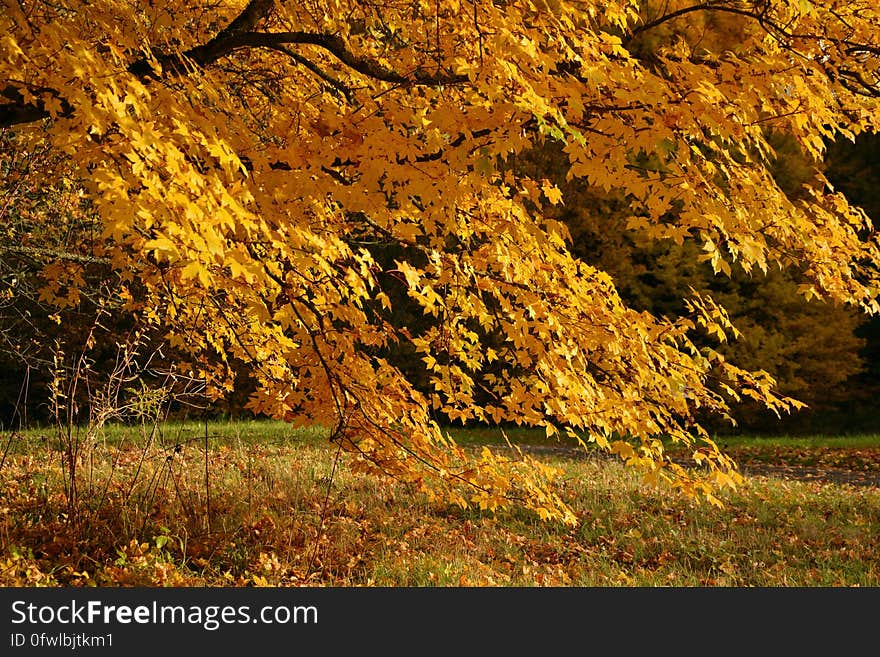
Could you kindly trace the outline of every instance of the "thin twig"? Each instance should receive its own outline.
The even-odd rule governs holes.
[[[337,447],[332,466],[330,475],[327,482],[327,489],[324,502],[322,508],[320,520],[316,534],[314,548],[304,577],[304,581],[308,580],[312,572],[313,565],[316,559],[321,537],[323,530],[329,504],[329,499],[331,490],[342,448],[341,441]]]

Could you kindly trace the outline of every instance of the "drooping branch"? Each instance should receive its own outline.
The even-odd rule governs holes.
[[[50,117],[51,113],[46,107],[44,102],[27,102],[19,87],[9,84],[0,92],[0,96],[12,102],[0,104],[0,128],[36,122]],[[274,6],[274,0],[251,0],[238,16],[234,19],[209,42],[203,48],[213,48],[218,43],[245,32],[251,31],[259,22],[265,18]],[[59,116],[70,116],[73,112],[73,108],[55,89],[39,89],[40,93],[47,94],[60,103]],[[128,69],[140,77],[144,77],[153,71],[146,60],[139,60]]]
[[[151,57],[143,57],[128,65],[128,72],[144,80],[168,75],[175,76],[188,75],[195,69],[207,67],[237,50],[263,48],[284,52],[339,91],[344,92],[348,90],[337,80],[305,58],[291,51],[286,47],[296,45],[309,45],[322,48],[352,70],[375,80],[406,86],[420,85],[429,86],[459,84],[468,81],[467,76],[444,71],[428,71],[420,69],[406,73],[393,70],[375,59],[357,54],[351,50],[345,40],[338,35],[300,31],[274,33],[253,31],[254,27],[267,16],[274,4],[274,0],[252,0],[238,17],[208,42],[180,53],[153,52]],[[35,122],[49,117],[50,113],[42,99],[27,103],[19,88],[8,84],[0,93],[9,103],[0,104],[0,128]],[[59,116],[70,116],[74,109],[56,90],[44,89],[43,93],[48,94],[61,104]]]
[[[624,45],[629,44],[640,35],[666,23],[695,12],[714,12],[734,14],[755,21],[786,50],[798,54],[791,42],[798,41],[816,42],[826,47],[832,45],[843,49],[847,56],[854,57],[869,55],[880,57],[880,45],[853,41],[847,38],[838,38],[828,34],[814,34],[794,32],[768,15],[771,3],[755,3],[748,8],[734,6],[727,0],[706,0],[708,1],[683,7],[677,10],[671,11],[634,27],[623,41]],[[844,67],[839,67],[836,71],[825,70],[852,93],[872,97],[880,97],[880,80],[868,81],[862,72]],[[832,15],[849,28],[850,27],[838,13],[831,11]]]
[[[289,45],[312,45],[326,50],[351,69],[369,78],[400,85],[424,85],[459,84],[468,80],[467,76],[443,72],[431,72],[416,70],[410,73],[402,73],[389,68],[374,59],[358,55],[351,51],[343,38],[338,35],[303,31],[286,32],[240,32],[213,39],[206,44],[195,47],[178,55],[162,55],[155,58],[163,68],[163,73],[186,74],[193,66],[205,67],[239,49],[264,48],[278,50]],[[127,67],[130,72],[142,77],[154,76],[153,66],[149,60],[141,59]]]
[[[352,89],[342,82],[322,69],[310,60],[284,46],[278,46],[273,48],[284,54],[298,64],[306,68],[325,82],[331,92],[340,95],[345,98],[346,102],[353,103],[354,93]]]
[[[654,19],[641,24],[633,28],[627,38],[623,39],[625,44],[630,42],[636,37],[645,32],[685,15],[696,12],[709,11],[714,11],[731,13],[748,17],[761,21],[763,17],[761,14],[753,10],[749,10],[728,6],[721,3],[725,0],[710,0],[706,2],[684,7],[679,9],[662,15]]]

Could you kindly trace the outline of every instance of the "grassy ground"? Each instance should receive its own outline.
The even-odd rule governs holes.
[[[68,504],[58,436],[47,430],[5,437],[0,475],[0,585],[212,586],[880,586],[880,489],[752,477],[739,491],[725,495],[725,509],[700,505],[665,490],[645,486],[637,474],[612,461],[545,456],[563,470],[561,490],[581,520],[575,529],[541,522],[526,512],[483,513],[430,504],[402,485],[356,475],[323,443],[321,431],[296,431],[275,422],[209,423],[206,460],[204,424],[167,425],[157,434],[113,427],[98,438],[80,467],[77,505]],[[880,444],[878,436],[847,440],[817,439],[805,444],[766,439],[728,444],[729,449],[800,453],[828,450],[872,453]],[[497,444],[498,435],[477,432],[458,436],[462,442]],[[536,434],[510,431],[513,442],[530,443]]]

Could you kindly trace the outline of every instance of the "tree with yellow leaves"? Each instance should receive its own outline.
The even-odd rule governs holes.
[[[624,305],[610,276],[570,254],[567,230],[542,210],[566,200],[549,179],[518,174],[511,159],[543,142],[557,141],[568,158],[567,178],[624,195],[631,210],[625,228],[653,240],[693,241],[718,274],[728,274],[733,263],[758,276],[773,267],[797,267],[806,279],[800,292],[877,311],[879,247],[870,220],[818,175],[795,201],[781,191],[768,170],[774,156],[766,129],[788,134],[818,166],[826,143],[877,127],[880,14],[868,0],[673,0],[663,3],[545,0],[397,2],[342,0],[332,2],[67,0],[51,3],[5,0],[0,31],[0,127],[19,130],[26,150],[51,145],[76,165],[102,226],[98,255],[140,289],[135,308],[144,321],[163,327],[170,345],[191,355],[192,364],[220,396],[228,386],[230,360],[248,362],[259,385],[249,404],[255,412],[300,423],[322,423],[362,467],[412,482],[429,494],[491,510],[515,500],[548,519],[575,520],[552,486],[554,473],[534,459],[463,451],[432,419],[437,411],[456,421],[544,426],[549,437],[570,431],[687,492],[717,501],[712,491],[739,480],[734,467],[694,419],[700,413],[726,414],[730,400],[748,396],[782,412],[797,402],[774,395],[771,377],[742,369],[694,341],[695,330],[726,340],[735,334],[724,309],[702,293],[689,297],[682,317],[659,317]],[[666,29],[698,20],[707,31],[723,13],[747,26],[735,50],[712,50],[713,39],[694,40],[687,29]],[[393,342],[406,342],[420,355],[432,389],[424,395],[380,353]],[[392,301],[402,291],[420,306],[428,324],[412,330],[398,321]],[[665,457],[663,439],[691,446],[700,470],[684,470]],[[645,38],[664,28],[669,36],[645,49]],[[402,254],[388,264],[383,248]]]

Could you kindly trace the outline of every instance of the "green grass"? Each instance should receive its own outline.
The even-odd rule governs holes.
[[[717,436],[713,438],[720,447],[772,447],[795,448],[844,448],[851,449],[880,447],[880,434],[872,434],[790,436],[786,435],[774,436],[763,436],[759,435],[747,436]]]
[[[263,419],[243,420],[209,419],[207,425],[210,447],[243,443],[278,444],[317,444],[324,440],[329,433],[326,428],[303,427],[295,428],[288,423]],[[733,447],[838,448],[863,448],[880,447],[880,434],[855,434],[846,436],[834,435],[791,436],[785,435],[715,436],[714,439],[719,446]],[[454,426],[445,428],[461,445],[503,445],[507,440],[516,445],[576,446],[575,442],[565,438],[547,438],[543,429],[518,427],[494,428],[465,428]],[[204,444],[206,425],[204,420],[166,422],[155,427],[155,438],[160,444],[171,445],[195,443]],[[13,449],[28,449],[36,445],[57,441],[59,432],[54,426],[14,431],[0,432],[0,450],[11,439]],[[143,426],[111,424],[101,430],[100,439],[108,444],[115,445],[133,441],[140,442],[154,430],[152,425]],[[74,428],[81,436],[86,430]]]
[[[167,448],[173,448],[179,445],[195,445],[204,446],[206,430],[208,437],[208,445],[211,449],[221,446],[239,446],[243,444],[278,445],[301,444],[315,445],[323,442],[329,434],[329,430],[318,427],[294,427],[286,422],[262,419],[246,420],[223,420],[209,419],[206,424],[205,420],[171,421],[158,424],[109,424],[101,428],[96,441],[105,446],[143,445],[148,441]],[[41,447],[60,448],[66,440],[66,429],[53,426],[44,426],[17,431],[0,432],[0,454],[8,447],[9,451],[25,453]],[[71,434],[75,440],[85,441],[87,434],[85,427],[73,427]]]
[[[773,447],[796,448],[863,448],[880,447],[880,434],[869,434],[793,436],[785,435],[763,435],[741,436],[722,435],[712,437],[720,447]],[[548,445],[571,446],[575,443],[569,439],[548,439],[543,430],[529,428],[515,427],[503,429],[491,428],[464,428],[454,427],[447,430],[462,445],[493,445],[505,444],[505,434],[510,442],[517,445]]]
[[[721,510],[644,483],[638,474],[614,461],[568,460],[555,456],[540,457],[561,468],[560,491],[579,518],[576,528],[541,522],[530,512],[514,509],[495,514],[430,502],[405,485],[355,473],[347,456],[334,468],[334,451],[325,444],[326,432],[298,430],[270,422],[209,423],[208,481],[205,477],[204,424],[169,424],[147,445],[144,432],[112,426],[80,470],[80,498],[73,518],[64,493],[65,476],[50,434],[27,431],[7,455],[0,474],[0,585],[15,586],[248,586],[253,585],[412,586],[880,586],[880,489],[752,477],[739,490],[725,493]],[[875,446],[876,436],[865,443],[828,439],[796,444],[795,450],[836,448],[856,444],[856,450]],[[462,441],[498,443],[489,432],[460,433]],[[541,433],[510,431],[512,441],[530,442]]]

